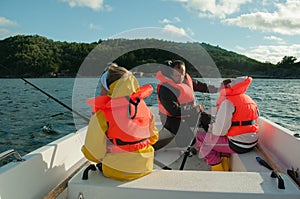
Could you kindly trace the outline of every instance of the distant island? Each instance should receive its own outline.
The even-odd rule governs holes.
[[[38,35],[19,35],[0,40],[0,78],[30,77],[36,78],[51,77],[75,77],[81,65],[89,53],[96,47],[101,51],[106,52],[108,47],[103,44],[108,41],[112,42],[116,51],[121,50],[130,40],[124,39],[104,40],[100,40],[96,42],[88,43],[83,43],[55,41]],[[215,46],[205,43],[182,43],[158,40],[156,39],[144,39],[150,44],[154,44],[158,42],[162,45],[174,45],[174,48],[182,47],[185,51],[193,53],[194,49],[200,46],[205,49],[207,53],[211,56],[222,77],[233,77],[246,75],[258,78],[300,78],[300,62],[296,62],[297,58],[292,56],[285,55],[281,61],[276,64],[268,63],[263,63],[240,54],[220,48],[219,46]],[[143,71],[138,71],[137,66],[153,63],[162,63],[166,60],[171,59],[183,59],[186,63],[188,72],[195,77],[199,77],[199,74],[190,63],[178,55],[161,49],[150,47],[131,51],[124,54],[112,61],[129,69],[135,68],[135,74],[144,74]],[[209,77],[214,77],[214,74],[207,73]],[[155,72],[155,69],[147,69],[151,71]]]

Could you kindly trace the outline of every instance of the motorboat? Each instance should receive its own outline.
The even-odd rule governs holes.
[[[119,181],[107,178],[97,169],[92,169],[86,173],[91,164],[82,154],[81,149],[88,127],[84,127],[75,132],[67,135],[44,146],[22,157],[13,149],[1,153],[0,158],[14,156],[15,160],[5,165],[0,168],[0,199],[21,199],[56,198],[62,199],[71,198],[85,199],[92,198],[168,198],[172,199],[181,198],[232,198],[248,198],[300,199],[300,179],[299,175],[300,161],[300,138],[287,129],[263,117],[258,117],[260,135],[258,147],[246,154],[232,154],[229,160],[230,172],[212,172],[209,168],[193,149],[193,145],[185,148],[168,145],[155,152],[154,171],[148,175],[132,181]],[[158,119],[155,124],[159,130],[163,127]],[[159,113],[157,107],[150,107],[155,114]],[[272,168],[265,166],[257,160],[262,160]],[[85,180],[83,175],[88,175]]]

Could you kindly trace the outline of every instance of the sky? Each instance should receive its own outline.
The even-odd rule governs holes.
[[[90,43],[117,37],[127,32],[139,32],[135,30],[143,30],[147,33],[148,28],[157,28],[162,31],[170,32],[169,37],[163,39],[186,42],[185,40],[178,40],[173,38],[171,33],[176,33],[178,37],[187,38],[186,41],[203,42],[229,50],[244,55],[262,62],[269,62],[275,64],[281,61],[284,56],[294,56],[300,62],[300,0],[0,0],[0,40],[17,35],[40,35],[56,41],[79,42]],[[154,38],[148,31],[149,38]]]

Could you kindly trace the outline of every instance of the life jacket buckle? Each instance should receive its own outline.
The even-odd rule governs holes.
[[[133,119],[136,117],[138,105],[140,102],[140,98],[136,98],[136,102],[134,102],[131,98],[127,99],[129,100],[128,109],[128,118]],[[131,114],[131,108],[130,104],[134,105],[135,109],[134,115],[132,117]]]

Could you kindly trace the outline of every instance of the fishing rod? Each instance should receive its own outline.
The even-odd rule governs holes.
[[[25,82],[26,83],[30,85],[47,96],[52,99],[56,102],[58,103],[70,111],[74,113],[80,117],[84,120],[88,122],[89,122],[89,118],[88,118],[85,116],[84,116],[77,111],[73,109],[67,105],[51,95],[41,89],[32,83],[25,79],[21,77],[17,77],[19,78]],[[6,70],[10,73],[12,72],[6,67],[1,64],[0,65],[0,66]]]
[[[190,155],[190,151],[191,152],[195,155],[197,152],[193,147],[192,149],[192,144],[193,146],[196,142],[196,132],[199,125],[199,121],[201,123],[200,121],[201,117],[201,110],[198,114],[198,115],[197,119],[196,124],[193,130],[194,137],[191,141],[184,153],[184,156],[181,164],[179,170],[183,170],[188,156]],[[203,100],[201,105],[203,105],[203,107],[206,100],[206,95]]]

